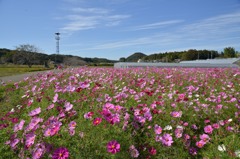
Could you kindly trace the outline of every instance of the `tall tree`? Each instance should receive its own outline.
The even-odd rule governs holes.
[[[35,60],[36,60],[37,54],[39,51],[39,50],[36,46],[28,44],[23,44],[18,46],[17,45],[16,50],[18,53],[19,58],[24,61],[24,63],[28,65],[29,67],[33,67],[31,66],[33,65]]]
[[[224,57],[229,58],[236,57],[236,52],[234,48],[232,47],[228,47],[224,48]]]

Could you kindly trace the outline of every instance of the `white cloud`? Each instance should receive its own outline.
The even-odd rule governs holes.
[[[180,23],[184,21],[182,20],[168,20],[170,21],[165,21],[159,22],[148,24],[137,26],[131,28],[130,30],[135,30],[135,31],[139,30],[154,29],[167,26],[170,25]]]
[[[121,22],[123,20],[130,17],[130,15],[115,14],[111,14],[111,10],[109,10],[101,8],[72,8],[70,12],[72,13],[60,19],[66,20],[68,20],[67,21],[63,27],[61,28],[60,29],[61,32],[65,33],[77,31],[82,30],[90,29],[95,28],[99,26],[101,27],[103,26],[107,26],[107,27],[119,25]]]

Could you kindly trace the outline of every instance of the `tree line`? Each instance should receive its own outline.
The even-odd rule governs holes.
[[[223,52],[218,53],[220,52],[213,50],[200,50],[192,49],[185,51],[166,52],[164,53],[155,53],[150,55],[146,55],[142,53],[135,53],[132,55],[126,58],[122,57],[118,60],[121,62],[136,62],[140,59],[141,61],[150,62],[148,61],[165,62],[175,62],[193,60],[202,59],[206,59],[225,58],[232,58],[237,57],[239,56],[239,52],[236,51],[235,48],[231,47],[227,47],[225,48],[224,48]]]
[[[12,50],[4,48],[0,48],[0,64],[9,64],[9,63],[21,65],[27,65],[32,68],[32,65],[43,65],[48,68],[50,63],[56,64],[54,65],[61,64],[74,66],[89,65],[96,65],[94,66],[103,65],[113,65],[114,61],[115,63],[117,61],[110,60],[103,58],[85,58],[77,56],[70,55],[54,54],[48,55],[40,52],[38,48],[36,46],[28,44],[25,44],[17,46],[15,50]]]

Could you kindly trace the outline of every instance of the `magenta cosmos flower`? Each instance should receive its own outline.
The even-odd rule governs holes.
[[[113,141],[108,142],[107,147],[107,151],[113,154],[114,154],[120,151],[120,144],[115,140],[111,140]]]
[[[63,148],[61,147],[57,149],[56,149],[53,154],[52,157],[52,159],[67,159],[69,156],[69,152],[67,148]]]
[[[102,118],[96,118],[93,120],[93,124],[94,126],[98,125],[102,122]]]

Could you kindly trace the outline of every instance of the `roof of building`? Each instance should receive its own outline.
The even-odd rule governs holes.
[[[234,58],[230,59],[221,59],[205,60],[187,61],[183,61],[179,63],[155,63],[141,62],[137,63],[131,62],[119,62],[114,64],[114,67],[117,68],[122,68],[141,67],[180,67],[199,68],[240,68],[240,65],[237,64],[238,61],[240,61],[240,58]]]

